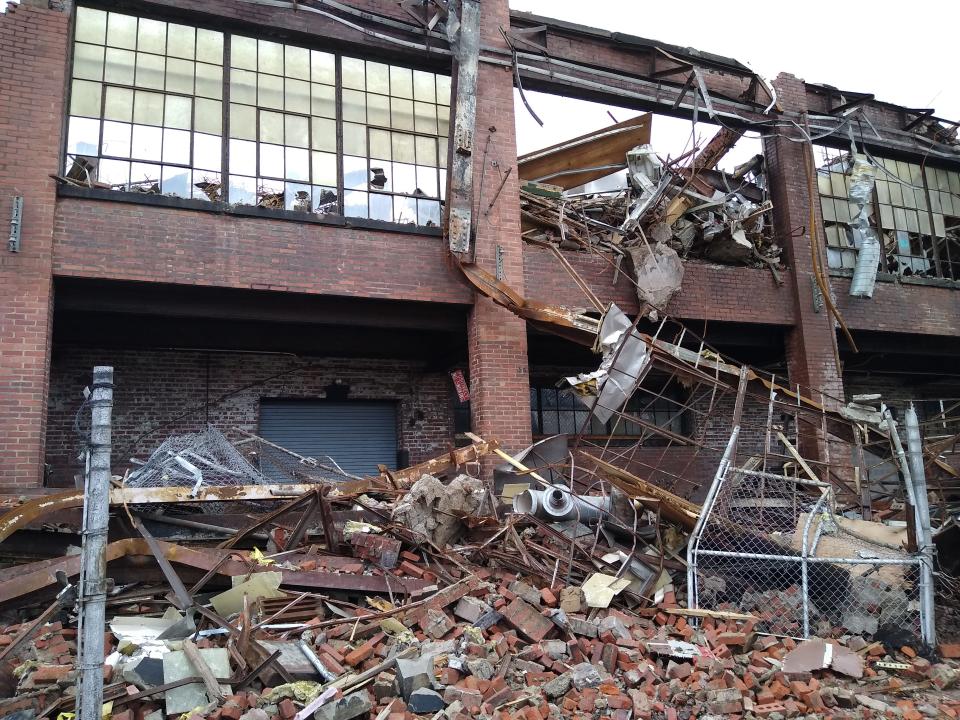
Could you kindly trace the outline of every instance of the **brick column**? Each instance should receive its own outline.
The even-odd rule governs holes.
[[[765,138],[764,147],[777,233],[786,248],[791,270],[789,276],[795,300],[795,316],[793,328],[787,334],[786,353],[790,382],[810,388],[814,388],[839,398],[843,397],[842,377],[836,365],[834,349],[834,319],[825,307],[815,311],[815,283],[811,250],[810,200],[807,176],[804,169],[806,161],[806,145],[775,136]],[[774,83],[785,111],[800,113],[807,111],[804,81],[787,74],[781,74]],[[814,182],[814,208],[818,226],[823,227],[817,188]],[[818,244],[817,251],[825,268],[826,258],[822,246]],[[785,130],[795,137],[797,131]]]
[[[475,207],[477,224],[476,262],[492,274],[496,272],[496,247],[501,247],[504,281],[520,293],[524,293],[523,270],[523,243],[520,233],[513,90],[513,78],[509,69],[480,62],[478,78],[474,168],[474,186],[478,201]],[[468,323],[472,421],[474,431],[483,437],[499,439],[506,452],[514,453],[529,445],[531,438],[526,323],[478,293]],[[497,28],[510,26],[507,0],[484,0],[481,4],[482,45],[506,46]],[[502,174],[512,167],[512,172],[489,215],[484,214],[501,181]],[[485,167],[481,165],[488,136],[491,136]],[[498,163],[499,171],[491,166],[491,160]]]
[[[69,12],[48,7],[65,5],[44,0],[25,0],[0,17],[0,53],[5,61],[0,83],[0,240],[0,492],[23,492],[42,487],[44,442],[52,315],[52,242],[56,196],[54,181],[47,176],[59,170],[68,47]],[[12,203],[16,195],[24,198],[20,253],[9,252],[7,242]]]

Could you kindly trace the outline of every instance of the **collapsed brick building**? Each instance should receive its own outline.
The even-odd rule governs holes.
[[[76,421],[92,365],[115,367],[114,463],[151,451],[165,436],[206,426],[254,431],[308,454],[336,446],[338,459],[351,473],[418,462],[453,446],[466,430],[497,439],[513,453],[537,436],[574,431],[583,411],[555,389],[558,378],[595,367],[595,355],[538,330],[473,290],[451,260],[447,213],[473,210],[467,240],[476,262],[527,298],[569,307],[584,305],[582,292],[548,249],[523,241],[514,124],[516,86],[761,133],[774,233],[784,251],[778,282],[769,269],[686,259],[682,289],[665,309],[725,353],[837,398],[880,391],[888,402],[915,398],[933,416],[960,394],[954,361],[960,340],[960,243],[960,152],[953,125],[927,110],[907,108],[781,74],[771,87],[736,60],[510,11],[505,0],[482,2],[474,132],[448,151],[458,107],[471,104],[457,89],[449,45],[435,26],[436,4],[379,0],[322,3],[132,0],[120,2],[24,0],[0,18],[0,43],[6,63],[0,97],[4,150],[0,173],[0,218],[12,217],[9,247],[0,251],[0,493],[20,495],[73,486],[78,471]],[[850,212],[844,176],[830,165],[853,142],[885,168],[872,197],[871,225],[885,238],[872,299],[849,293],[859,246],[849,239]],[[598,254],[564,250],[565,257],[598,297],[635,315],[641,308],[629,279]],[[712,432],[655,403],[648,418],[682,432]],[[800,131],[806,127],[822,159],[812,193]],[[838,329],[815,276],[828,274],[830,294],[859,351]],[[681,462],[690,447],[660,448],[642,448],[663,463]],[[448,168],[472,160],[472,197]],[[469,382],[469,402],[459,398],[451,374],[460,370]],[[374,164],[391,168],[388,182],[378,181]],[[720,445],[730,430],[720,419],[715,428]],[[693,492],[710,476],[688,478]]]

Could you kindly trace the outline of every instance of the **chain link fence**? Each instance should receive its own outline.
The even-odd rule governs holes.
[[[766,621],[771,632],[806,636],[831,634],[833,628],[844,628],[847,632],[874,634],[885,625],[920,632],[918,577],[919,557],[902,550],[900,532],[881,524],[850,519],[836,514],[832,487],[823,483],[726,465],[727,455],[719,468],[706,501],[702,517],[689,542],[689,576],[694,607],[755,613]]]

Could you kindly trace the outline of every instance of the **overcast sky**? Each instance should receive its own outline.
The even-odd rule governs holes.
[[[814,0],[799,4],[775,3],[730,4],[707,0],[656,3],[620,0],[511,0],[511,8],[603,29],[627,33],[684,47],[691,47],[734,58],[771,80],[780,72],[789,72],[809,82],[829,84],[848,91],[871,92],[880,100],[911,107],[934,107],[941,118],[960,119],[960,85],[956,77],[956,33],[960,25],[960,3],[956,0],[933,0],[861,2]],[[528,98],[545,125],[541,129],[518,101],[516,109],[519,153],[525,153],[612,123],[603,106],[529,92]],[[663,156],[680,154],[690,133],[690,122],[657,116],[653,122],[652,144]],[[756,145],[730,156],[726,168],[755,152]],[[714,126],[700,125],[698,135],[705,140],[715,132]],[[621,121],[639,113],[613,109],[614,116]]]

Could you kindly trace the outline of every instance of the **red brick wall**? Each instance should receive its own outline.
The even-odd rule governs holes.
[[[277,290],[367,297],[469,304],[472,296],[448,261],[441,238],[259,218],[238,217],[207,212],[81,199],[63,198],[57,203],[53,271],[57,275]]]
[[[840,312],[850,329],[951,336],[960,336],[960,293],[954,288],[937,287],[907,283],[877,281],[872,299],[849,297],[850,279],[836,277],[831,279]]]
[[[47,175],[58,167],[59,158],[65,73],[68,14],[47,9],[47,0],[27,0],[0,18],[0,56],[4,67],[0,78],[0,215],[7,230],[14,195],[25,197],[20,254],[8,253],[5,232],[0,249],[0,486],[14,492],[39,486],[41,479],[48,365],[48,343],[51,319],[51,244],[55,195],[54,183]]]
[[[470,361],[472,426],[479,435],[498,439],[507,452],[515,453],[530,444],[529,393],[526,323],[486,298],[478,298],[468,322],[468,342]],[[477,216],[476,262],[491,273],[495,272],[495,256],[497,244],[503,249],[504,280],[522,295],[524,291],[523,244],[520,233],[514,113],[513,80],[508,69],[481,64],[479,71],[477,115],[474,145],[474,190],[479,199],[481,173],[486,173],[485,188],[495,187],[501,177],[490,163],[497,161],[501,174],[513,168],[491,212]],[[505,46],[498,27],[507,27],[510,21],[507,0],[482,0],[481,7],[481,44]],[[488,134],[491,138],[484,168],[482,149],[486,146]],[[488,206],[490,194],[488,189],[483,205]]]
[[[681,291],[667,307],[672,316],[685,319],[728,321],[777,325],[788,325],[793,323],[793,296],[789,285],[790,271],[782,273],[787,283],[782,288],[776,284],[769,270],[709,264],[697,261],[687,261],[684,266],[684,279]],[[528,244],[524,249],[524,275],[528,298],[573,307],[589,307],[586,299],[551,251]],[[613,285],[615,271],[611,261],[591,253],[565,252],[564,256],[588,285],[604,302],[613,301],[626,312],[633,313],[639,309],[635,289],[622,271]]]
[[[413,464],[452,449],[454,437],[451,382],[447,374],[425,371],[422,364],[416,362],[298,357],[277,354],[215,353],[157,350],[105,350],[59,345],[54,348],[51,373],[46,462],[52,469],[52,484],[72,486],[79,444],[73,423],[82,402],[81,390],[88,384],[93,365],[113,364],[115,381],[113,421],[113,472],[122,474],[133,454],[143,458],[170,434],[201,430],[208,421],[230,436],[241,437],[230,429],[237,427],[257,432],[260,398],[316,399],[322,397],[326,387],[336,380],[350,386],[349,399],[398,401],[398,445],[408,450]]]

